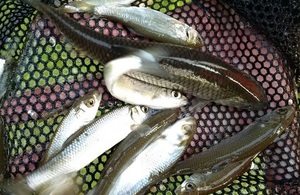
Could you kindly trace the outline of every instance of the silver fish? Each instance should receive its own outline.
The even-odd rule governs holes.
[[[112,195],[123,194],[136,194],[143,190],[155,182],[157,182],[164,177],[164,173],[175,163],[184,152],[196,130],[196,120],[192,117],[188,117],[179,120],[167,128],[163,128],[159,131],[155,132],[147,142],[143,145],[141,150],[134,154],[132,158],[124,162],[122,157],[122,168],[117,176],[112,182],[112,187],[103,191],[103,189],[99,189],[99,191],[93,190],[91,194],[108,194]]]
[[[181,185],[176,188],[175,193],[178,195],[204,195],[212,193],[218,190],[223,188],[245,172],[249,170],[251,166],[253,157],[251,157],[244,160],[232,163],[229,164],[219,170],[217,170],[213,172],[211,171],[203,173],[195,173],[193,174],[184,181]]]
[[[37,190],[47,182],[51,181],[61,174],[67,174],[79,170],[126,137],[132,130],[135,125],[139,125],[153,114],[153,110],[146,107],[136,106],[124,106],[113,110],[106,114],[93,120],[93,121],[77,132],[77,135],[56,155],[40,167],[24,178],[30,189]],[[98,149],[94,149],[96,145]]]
[[[144,82],[130,77],[124,74],[132,69],[135,70],[143,70],[148,69],[144,67],[150,67],[149,65],[145,65],[145,63],[149,63],[153,64],[152,68],[159,65],[155,64],[153,55],[149,57],[150,54],[144,55],[145,52],[143,52],[142,56],[134,55],[134,54],[113,60],[107,63],[104,67],[104,77],[107,88],[110,93],[115,97],[127,103],[138,105],[142,105],[147,106],[154,109],[160,109],[175,108],[183,106],[188,103],[188,99],[178,91],[161,87]],[[163,70],[158,72],[164,72]]]
[[[96,116],[99,104],[102,98],[102,93],[100,93],[96,90],[92,90],[76,101],[63,119],[60,123],[51,139],[50,144],[46,151],[46,153],[43,159],[43,162],[46,162],[52,157],[60,150],[67,139],[79,129],[93,120]]]
[[[181,21],[175,19],[159,11],[148,8],[131,6],[127,7],[123,6],[112,6],[105,5],[101,6],[96,6],[94,9],[94,14],[98,15],[105,18],[121,23],[125,25],[135,32],[136,34],[153,39],[158,41],[170,43],[179,45],[183,45],[195,48],[199,48],[203,45],[203,41],[201,37],[197,31],[188,25]]]
[[[63,11],[71,13],[78,12],[93,12],[97,16],[103,17],[123,24],[136,34],[153,39],[158,41],[197,48],[203,46],[203,41],[201,37],[197,31],[188,25],[183,22],[173,18],[159,11],[148,8],[143,7],[129,6],[122,6],[118,3],[105,3],[100,5],[96,5],[92,2],[90,3],[78,1],[79,2],[73,2],[68,5],[64,6]],[[126,5],[127,2],[123,3]]]
[[[179,109],[167,109],[169,110],[164,110],[152,117],[147,120],[140,125],[125,138],[118,146],[109,159],[102,174],[101,180],[100,180],[98,185],[93,189],[93,193],[94,192],[102,191],[100,192],[103,193],[111,188],[114,183],[115,178],[117,177],[129,162],[139,154],[139,152],[143,150],[149,142],[151,140],[153,140],[153,136],[156,136],[156,132],[161,131],[169,126],[177,120],[179,115]]]
[[[59,8],[61,10],[68,13],[83,12],[93,12],[95,6],[101,6],[105,4],[111,6],[118,6],[122,5],[124,6],[128,6],[136,0],[84,0],[86,1],[79,0],[75,0],[71,2],[70,2],[66,5],[63,6]]]
[[[280,107],[268,114],[259,118],[249,125],[245,127],[242,131],[235,135],[229,138],[222,140],[221,142],[202,152],[194,155],[186,160],[176,163],[170,172],[170,175],[181,174],[190,174],[196,172],[205,172],[215,170],[217,170],[230,163],[243,160],[257,154],[263,150],[269,145],[274,142],[277,137],[283,133],[293,120],[295,115],[295,108],[291,106],[287,106],[285,107]]]

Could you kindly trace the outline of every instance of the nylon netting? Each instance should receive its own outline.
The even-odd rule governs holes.
[[[50,139],[62,118],[64,113],[55,112],[63,106],[73,102],[92,88],[103,92],[103,99],[98,112],[98,116],[123,103],[113,98],[106,89],[103,79],[103,65],[96,60],[87,57],[85,53],[74,49],[72,45],[60,32],[53,23],[29,6],[14,0],[0,1],[0,35],[1,57],[12,56],[17,62],[18,66],[11,83],[12,88],[5,95],[1,108],[5,145],[5,162],[6,178],[12,177],[19,178],[35,170],[42,157]],[[159,0],[148,1],[143,0],[134,2],[133,6],[144,6],[153,8],[185,22],[199,31],[206,44],[200,50],[212,53],[254,77],[264,88],[268,96],[269,104],[264,110],[256,111],[243,110],[211,103],[193,116],[198,120],[197,132],[182,159],[187,158],[194,153],[200,152],[219,142],[226,137],[234,135],[257,118],[278,107],[288,105],[297,105],[296,88],[294,81],[294,75],[299,48],[295,39],[288,38],[292,42],[287,42],[285,36],[277,36],[274,32],[288,26],[289,32],[297,32],[299,40],[299,13],[286,13],[292,20],[284,20],[270,19],[275,25],[271,26],[274,31],[266,30],[258,30],[255,21],[267,18],[267,22],[272,15],[285,14],[282,4],[271,2],[250,0],[235,7],[232,6],[241,1],[230,1],[230,5],[223,1]],[[274,143],[254,159],[254,167],[222,190],[215,194],[300,194],[299,170],[300,156],[299,137],[299,122],[295,119],[287,136]],[[143,38],[130,33],[123,25],[103,19],[98,19],[88,14],[76,14],[69,15],[82,24],[102,33],[112,36],[120,36],[138,40]],[[84,194],[96,184],[100,177],[106,162],[110,155],[110,150],[79,171],[74,178],[74,182],[78,187],[78,194]],[[148,194],[175,194],[174,190],[187,176],[169,177],[148,189]],[[248,10],[252,5],[254,14],[252,18],[243,17],[237,13],[235,8],[240,12]],[[66,1],[56,1],[50,6],[59,6]],[[298,1],[290,1],[289,6],[300,6]],[[277,40],[285,42],[276,45]],[[257,10],[261,6],[266,9]],[[270,33],[274,35],[270,40]],[[278,39],[274,42],[274,36]]]

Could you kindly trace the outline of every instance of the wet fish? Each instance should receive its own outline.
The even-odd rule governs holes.
[[[157,57],[157,61],[162,66],[166,66],[165,70],[169,70],[170,65],[171,66],[178,70],[178,64],[183,64],[187,65],[185,72],[189,74],[188,70],[193,69],[192,73],[196,78],[204,76],[200,73],[205,73],[212,78],[217,78],[221,70],[224,73],[221,80],[216,79],[212,82],[217,86],[230,89],[232,84],[233,85],[248,90],[238,90],[246,92],[246,96],[250,95],[254,101],[249,102],[255,109],[264,107],[267,103],[267,98],[263,89],[253,78],[220,59],[208,53],[182,46],[164,43],[128,40],[124,38],[107,36],[100,33],[98,33],[91,29],[83,26],[74,20],[71,19],[64,14],[47,5],[38,1],[30,0],[23,0],[47,16],[73,44],[77,48],[84,50],[89,54],[89,56],[100,60],[100,62],[104,64],[111,60],[139,50],[155,50],[157,54],[161,54],[162,55]],[[239,94],[240,98],[244,96],[243,94]],[[231,96],[225,97],[222,99],[230,98]],[[204,71],[201,67],[205,67]],[[204,81],[209,79],[205,78]],[[162,59],[165,61],[160,61]],[[213,99],[217,98],[211,97]]]
[[[136,106],[124,106],[113,110],[106,114],[93,120],[93,121],[77,132],[75,137],[56,155],[29,175],[24,178],[30,189],[37,190],[44,184],[54,179],[59,175],[66,174],[79,170],[126,137],[132,130],[134,126],[141,124],[141,123],[152,115],[154,111],[146,107]],[[95,150],[95,145],[98,148]]]
[[[141,58],[135,55],[131,55],[113,60],[107,63],[104,68],[104,75],[105,83],[109,92],[115,97],[127,103],[138,105],[142,105],[147,106],[154,109],[163,109],[180,107],[185,105],[188,103],[188,99],[184,95],[179,92],[175,90],[169,89],[146,83],[146,82],[138,80],[123,74],[132,69],[139,69],[143,66],[145,66],[140,63],[153,63]],[[120,64],[128,64],[128,66],[121,66],[124,68],[120,68]]]
[[[94,14],[114,21],[119,22],[130,28],[130,30],[139,35],[155,40],[163,42],[186,46],[196,48],[203,46],[203,41],[201,37],[197,31],[188,25],[183,22],[173,18],[170,16],[159,11],[144,7],[140,7],[130,6],[127,7],[123,6],[115,6],[104,5],[100,6],[96,6],[94,9]]]
[[[175,193],[178,195],[206,195],[214,192],[218,190],[223,188],[229,184],[234,180],[245,172],[249,170],[251,166],[253,157],[250,157],[245,160],[239,161],[238,162],[230,163],[224,167],[219,170],[217,170],[214,172],[208,171],[210,172],[202,173],[195,173],[193,174],[184,181],[181,185],[176,188]]]
[[[138,70],[133,70],[126,73],[127,75],[145,82],[162,87],[179,91],[179,92],[191,94],[205,101],[213,101],[220,104],[230,106],[245,108],[253,110],[264,108],[268,101],[264,89],[253,78],[242,72],[236,69],[229,69],[211,62],[203,61],[190,60],[182,58],[166,57],[159,60],[162,69],[171,76],[165,78],[152,74],[146,74]]]
[[[149,142],[151,140],[153,140],[153,136],[156,136],[156,133],[161,131],[169,126],[173,123],[178,119],[180,113],[178,109],[168,109],[164,110],[143,122],[143,124],[138,126],[135,130],[130,133],[118,146],[108,161],[102,174],[102,178],[97,186],[91,193],[100,191],[103,193],[111,188],[114,183],[115,178],[118,176],[125,167],[133,158],[137,156],[139,152],[143,150]]]
[[[70,13],[79,12],[92,12],[94,15],[106,18],[123,24],[136,34],[153,39],[154,40],[180,45],[183,45],[191,47],[196,48],[203,46],[203,41],[201,37],[197,31],[188,25],[183,22],[173,18],[170,16],[159,11],[144,7],[128,6],[121,6],[116,3],[109,3],[103,4],[96,6],[86,2],[76,1],[65,6],[63,10]]]
[[[207,150],[193,156],[183,161],[177,162],[170,172],[170,175],[181,174],[191,174],[195,172],[204,172],[217,170],[228,164],[248,158],[262,151],[269,145],[280,135],[281,135],[294,119],[295,112],[295,108],[291,106],[287,106],[279,108],[264,116],[259,118],[249,125],[245,127],[242,131],[231,137],[223,140],[219,143],[213,146]]]
[[[95,6],[101,6],[105,5],[112,6],[118,6],[122,5],[124,6],[128,6],[136,0],[96,0],[86,0],[84,1],[80,0],[76,0],[71,2],[70,2],[66,5],[65,5],[60,8],[59,9],[66,12],[66,13],[85,12],[93,12]]]
[[[102,98],[102,93],[100,93],[96,90],[92,90],[76,101],[63,119],[60,123],[51,139],[50,144],[46,151],[46,153],[43,159],[43,163],[48,161],[52,157],[60,150],[67,139],[78,130],[85,125],[92,121],[96,116],[99,104]]]
[[[121,167],[118,167],[117,173],[112,173],[114,167],[106,172],[112,172],[109,174],[113,176],[112,180],[105,181],[105,185],[100,184],[99,188],[94,190],[89,194],[136,194],[145,188],[161,179],[163,173],[169,169],[175,162],[182,155],[196,130],[196,120],[192,117],[191,117],[181,119],[168,127],[159,129],[149,136],[142,137],[133,145],[139,148],[136,149],[132,146],[125,151],[122,157]]]
[[[137,105],[142,105],[147,106],[154,109],[160,109],[175,108],[183,106],[188,103],[188,99],[184,95],[177,91],[160,87],[143,82],[130,77],[125,75],[123,75],[114,83],[109,91],[113,96],[127,103]]]

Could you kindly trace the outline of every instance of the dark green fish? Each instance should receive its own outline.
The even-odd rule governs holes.
[[[30,0],[22,0],[44,14],[59,28],[66,38],[70,40],[76,48],[79,48],[87,52],[89,56],[98,59],[104,64],[113,59],[136,52],[139,49],[148,51],[155,51],[155,58],[164,69],[170,71],[166,78],[171,76],[175,77],[173,70],[167,67],[172,67],[176,70],[182,69],[183,65],[187,66],[184,73],[193,75],[195,81],[184,83],[184,88],[193,88],[189,85],[198,85],[205,86],[204,91],[211,101],[220,99],[213,97],[216,94],[210,92],[216,89],[223,94],[224,90],[232,91],[237,90],[239,94],[237,99],[248,102],[250,96],[250,103],[246,104],[246,108],[257,109],[263,108],[267,103],[267,98],[263,89],[253,78],[220,59],[208,53],[186,47],[164,43],[139,41],[130,40],[119,37],[113,37],[104,35],[82,25],[66,16],[66,15],[47,5],[38,1]],[[231,93],[226,93],[222,99],[232,98]],[[204,82],[204,84],[199,83],[197,82]],[[121,64],[119,66],[125,66]]]
[[[295,112],[295,108],[291,106],[284,107],[278,108],[270,113],[256,120],[252,123],[243,129],[242,131],[231,137],[223,140],[219,143],[213,146],[207,150],[193,156],[183,161],[178,162],[171,170],[171,175],[180,174],[191,174],[195,172],[204,172],[217,170],[228,164],[248,158],[257,154],[265,149],[269,145],[280,135],[281,135],[294,119]]]
[[[182,58],[170,57],[165,57],[159,61],[164,72],[168,72],[171,77],[165,78],[151,74],[147,74],[137,71],[130,71],[125,74],[132,77],[151,84],[179,91],[179,92],[191,94],[205,101],[213,101],[225,105],[250,109],[255,110],[263,108],[267,103],[266,95],[263,89],[253,78],[242,72],[236,69],[232,69],[230,70],[211,62],[203,61],[190,60]],[[239,79],[242,82],[237,82]],[[234,78],[240,77],[237,79]]]

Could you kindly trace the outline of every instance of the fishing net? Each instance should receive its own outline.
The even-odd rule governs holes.
[[[98,60],[89,58],[83,51],[75,50],[72,45],[61,33],[52,22],[29,6],[15,0],[0,1],[0,50],[1,58],[8,59],[7,63],[16,66],[6,87],[9,87],[2,100],[1,115],[3,120],[2,131],[4,142],[4,160],[5,178],[19,178],[35,170],[44,153],[48,143],[64,114],[58,111],[64,106],[70,104],[91,89],[97,89],[103,92],[103,99],[98,112],[98,116],[108,111],[114,107],[122,105],[122,102],[112,97],[106,88],[103,78],[103,66]],[[211,103],[193,115],[198,121],[197,132],[182,159],[206,149],[227,137],[236,134],[258,117],[262,116],[278,107],[289,105],[297,106],[297,73],[299,69],[300,33],[300,1],[289,1],[275,0],[267,1],[245,0],[241,1],[233,0],[224,1],[210,0],[202,1],[180,0],[141,0],[133,3],[134,6],[143,6],[158,10],[184,22],[197,29],[203,38],[205,45],[200,49],[219,57],[255,78],[265,89],[269,102],[266,108],[258,111],[244,110]],[[289,130],[288,134],[275,142],[254,159],[254,165],[251,169],[225,188],[214,194],[300,194],[299,168],[300,160],[299,120],[295,119]],[[144,38],[135,35],[126,29],[123,25],[103,19],[98,19],[88,14],[75,13],[69,15],[81,24],[107,35],[125,37],[130,39],[139,40]],[[97,184],[106,162],[110,155],[108,151],[81,170],[74,177],[74,182],[77,187],[78,194],[84,194]],[[182,175],[168,178],[149,188],[148,194],[173,194],[176,187],[188,176]],[[48,4],[57,7],[67,2],[58,0]]]

